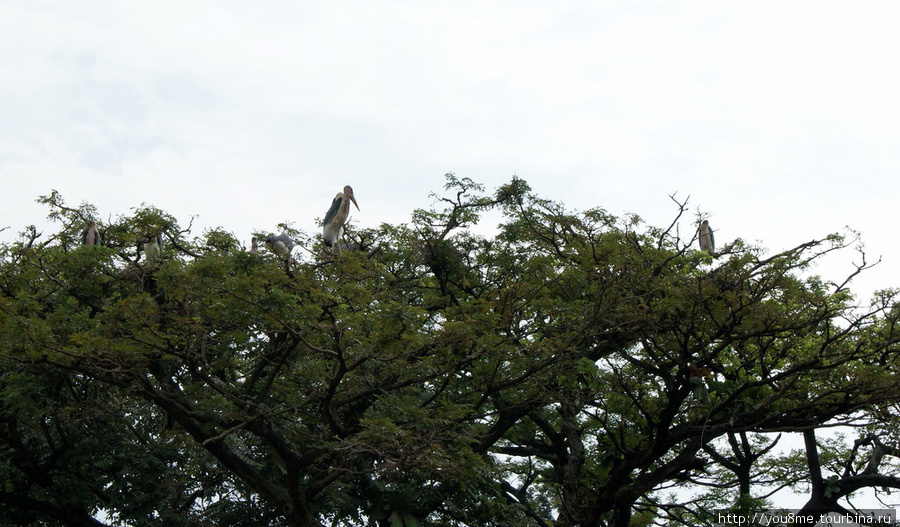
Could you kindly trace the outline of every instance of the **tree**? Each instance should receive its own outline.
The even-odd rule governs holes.
[[[617,218],[600,209],[576,213],[536,195],[517,177],[489,196],[473,181],[448,174],[445,196],[435,196],[438,208],[414,211],[411,224],[349,231],[356,250],[294,262],[288,267],[275,255],[249,253],[221,227],[194,239],[163,211],[145,205],[103,226],[104,246],[81,247],[76,233],[96,212],[90,205],[68,208],[56,192],[42,199],[63,228],[46,240],[33,229],[0,251],[0,482],[0,519],[20,525],[141,525],[616,526],[708,522],[710,508],[753,499],[771,450],[764,434],[808,430],[841,423],[886,424],[886,409],[897,402],[894,296],[886,292],[868,310],[855,306],[846,286],[803,275],[811,262],[849,246],[840,235],[812,241],[771,257],[737,239],[713,258],[677,235],[687,204],[677,202],[677,217],[667,229],[647,226],[636,217]],[[505,220],[494,238],[476,236],[470,229],[490,208],[502,210]],[[716,490],[695,500],[665,495],[668,490],[700,486]],[[143,242],[161,234],[165,244],[156,259],[140,253]],[[313,254],[320,253],[308,234],[293,232]],[[899,487],[892,474],[883,474],[878,486]]]

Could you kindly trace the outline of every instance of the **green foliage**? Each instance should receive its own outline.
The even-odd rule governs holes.
[[[764,475],[775,467],[766,434],[817,427],[865,415],[886,427],[897,427],[887,416],[900,395],[893,377],[898,338],[892,292],[885,291],[870,310],[856,308],[847,290],[801,274],[816,258],[845,247],[841,237],[813,241],[772,257],[738,239],[713,259],[667,229],[646,226],[636,217],[618,218],[599,208],[577,213],[537,196],[517,177],[490,196],[476,182],[449,174],[444,194],[435,196],[435,209],[414,211],[410,224],[348,231],[356,250],[286,263],[270,253],[252,254],[221,227],[195,239],[164,211],[146,205],[104,224],[90,204],[69,209],[57,192],[40,199],[63,228],[51,237],[27,230],[21,242],[0,247],[0,523],[97,525],[100,511],[122,525],[616,526],[705,523],[701,508],[766,502],[743,488],[775,484]],[[471,233],[481,214],[494,208],[505,214],[498,234],[489,240]],[[79,231],[91,218],[101,224],[102,246],[81,247]],[[690,484],[708,490],[689,503],[662,492]],[[825,446],[823,467],[839,466],[840,446]],[[143,246],[159,235],[165,243],[153,259]],[[289,231],[315,255],[312,235]],[[829,481],[829,496],[843,493],[840,479]],[[803,468],[801,456],[783,465]]]

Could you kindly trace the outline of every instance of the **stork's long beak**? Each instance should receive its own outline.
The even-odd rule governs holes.
[[[350,201],[351,200],[358,210],[360,210],[358,205],[355,199],[354,195],[351,194],[349,197]]]

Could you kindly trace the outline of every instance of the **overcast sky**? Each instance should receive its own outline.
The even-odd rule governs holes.
[[[5,184],[0,199],[0,240],[9,241],[26,225],[43,223],[47,211],[33,200],[57,188],[71,205],[87,201],[99,207],[103,218],[123,214],[146,201],[176,216],[183,226],[196,214],[197,235],[206,227],[223,226],[247,243],[252,231],[275,231],[279,221],[312,232],[343,184],[353,184],[361,210],[352,216],[361,227],[407,221],[413,208],[429,206],[428,193],[441,189],[446,171],[474,179],[493,189],[517,173],[541,195],[580,210],[600,206],[617,215],[633,211],[655,226],[668,223],[676,211],[668,196],[690,197],[690,210],[709,214],[720,245],[738,236],[776,251],[850,226],[862,232],[871,261],[882,255],[884,262],[854,289],[863,291],[900,285],[900,250],[895,245],[900,162],[899,4],[893,2],[753,1],[630,2],[460,1],[449,2],[81,1],[0,0],[0,177]],[[844,263],[820,271],[833,280],[849,270],[849,254]]]

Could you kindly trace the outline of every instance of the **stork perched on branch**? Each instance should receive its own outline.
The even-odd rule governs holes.
[[[270,236],[265,239],[265,244],[269,250],[281,256],[287,256],[290,262],[290,255],[292,250],[295,245],[294,241],[285,233],[283,233],[277,236]]]
[[[149,241],[143,243],[143,250],[149,263],[156,260],[159,255],[163,241],[161,233],[149,238]]]
[[[323,236],[325,245],[332,254],[341,253],[340,242],[343,232],[343,228],[349,217],[350,211],[350,201],[359,210],[353,191],[350,185],[346,185],[342,192],[337,193],[330,208],[327,212],[323,224]]]
[[[82,244],[86,246],[95,246],[100,244],[100,234],[97,226],[95,221],[90,221],[88,225],[82,230],[81,236]]]
[[[714,233],[707,220],[703,220],[700,225],[699,230],[699,242],[701,250],[705,251],[711,255],[715,253],[715,246]]]

